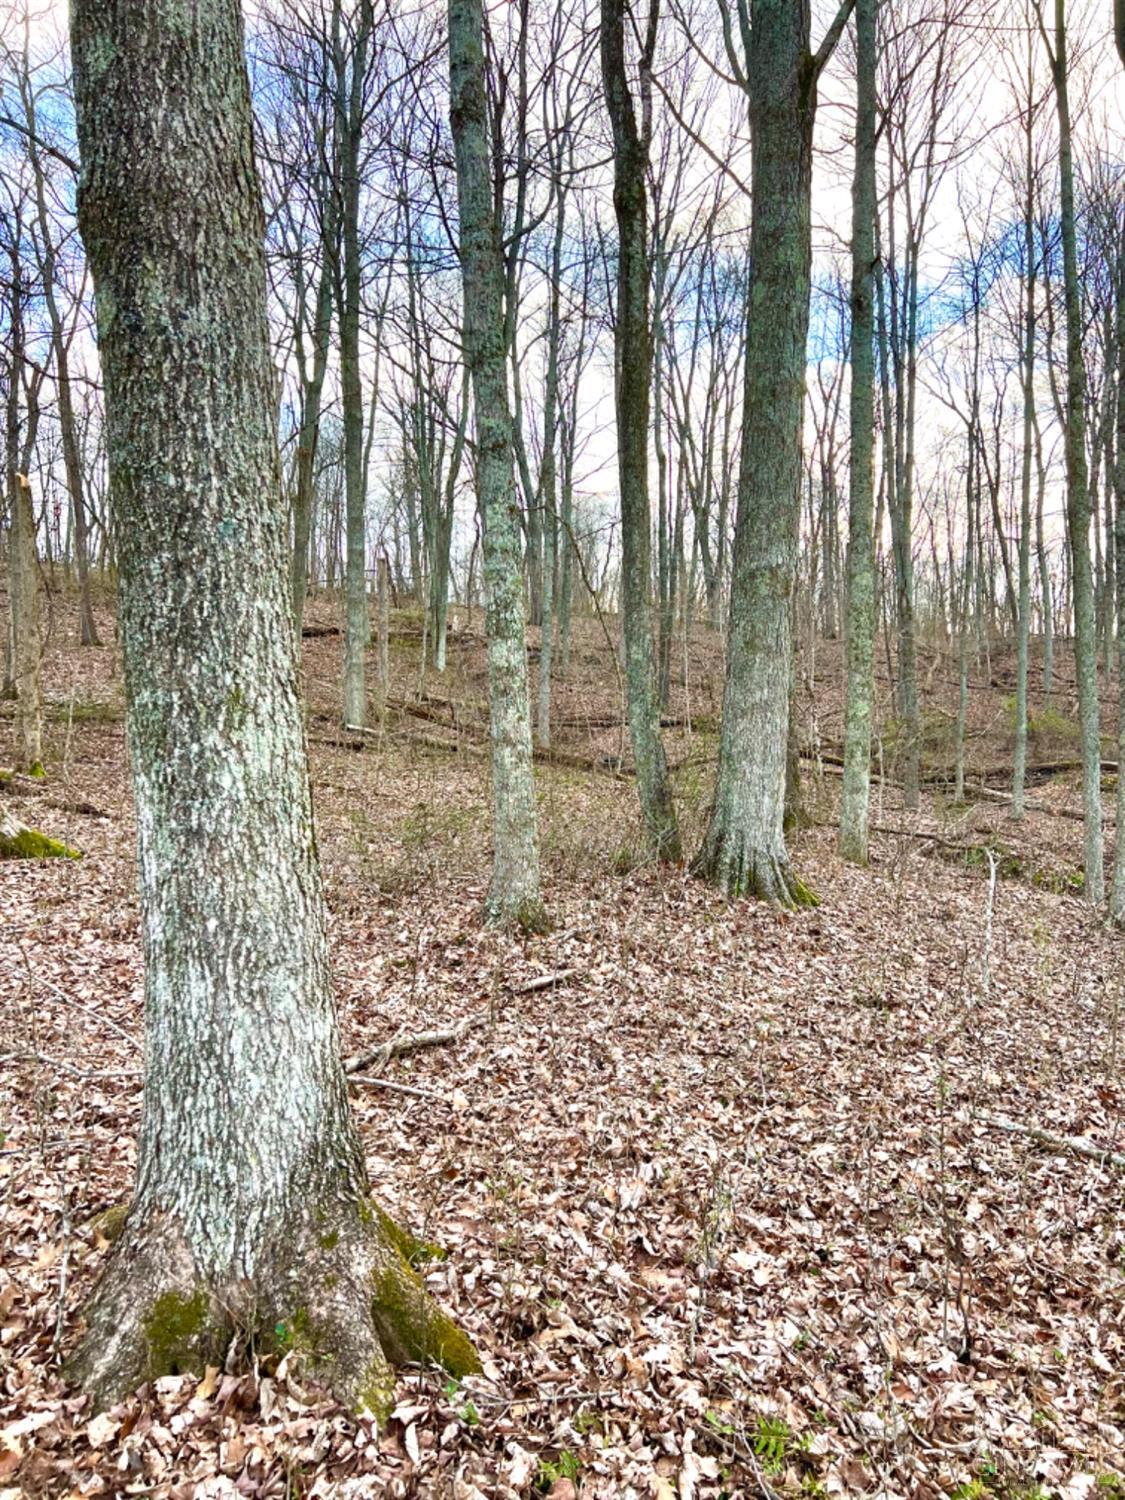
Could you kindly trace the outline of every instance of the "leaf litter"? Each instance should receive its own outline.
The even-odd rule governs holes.
[[[488,865],[487,790],[479,757],[416,745],[400,724],[365,751],[313,735],[313,769],[337,989],[347,1052],[472,1018],[456,1045],[390,1060],[379,1077],[404,1088],[354,1087],[374,1191],[391,1212],[449,1253],[428,1270],[429,1285],[478,1340],[485,1374],[457,1385],[430,1370],[401,1371],[395,1414],[381,1433],[339,1411],[293,1367],[212,1369],[159,1380],[97,1417],[59,1374],[80,1307],[108,1247],[97,1216],[129,1195],[139,1111],[143,985],[122,724],[109,719],[49,731],[62,791],[110,816],[37,812],[44,828],[83,847],[83,861],[0,865],[0,1500],[24,1496],[422,1496],[690,1500],[801,1495],[1118,1500],[1125,1492],[1125,1172],[1031,1138],[1020,1126],[1125,1150],[1120,942],[1072,895],[1014,879],[997,882],[989,939],[987,873],[936,857],[920,833],[949,837],[940,807],[910,821],[887,791],[881,815],[910,834],[876,835],[871,870],[846,868],[834,854],[829,780],[808,779],[818,825],[799,836],[795,856],[823,903],[796,916],[751,904],[727,905],[684,875],[618,857],[635,839],[628,780],[548,766],[539,771],[550,935],[521,940],[479,926]],[[54,696],[113,694],[110,653],[57,649],[48,666]],[[1073,859],[1080,828],[1032,814],[1019,836],[1046,861]],[[331,705],[337,646],[305,644],[310,698]],[[976,807],[956,836],[1011,838],[1001,808]],[[605,716],[594,664],[559,709]],[[687,825],[707,795],[680,776]],[[480,662],[466,656],[460,682],[471,687]]]

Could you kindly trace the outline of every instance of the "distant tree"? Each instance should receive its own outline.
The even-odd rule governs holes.
[[[9,576],[16,716],[17,766],[35,777],[44,775],[42,741],[41,678],[42,641],[39,599],[39,563],[36,542],[36,525],[29,480],[24,473],[17,473],[11,493],[10,555]]]
[[[266,308],[263,227],[238,0],[74,0],[72,35],[81,157],[80,224],[94,274],[107,408],[110,479],[120,547],[120,602],[146,965],[144,1098],[136,1188],[123,1230],[85,1311],[86,1329],[70,1369],[101,1405],[168,1372],[221,1364],[237,1332],[261,1353],[291,1349],[349,1405],[385,1417],[392,1399],[391,1359],[434,1359],[458,1375],[479,1366],[468,1340],[434,1307],[403,1255],[401,1234],[371,1202],[361,1144],[350,1112],[331,988],[290,612],[287,517],[281,494]]]
[[[1049,58],[1059,127],[1060,230],[1062,244],[1066,342],[1065,444],[1068,528],[1075,627],[1075,651],[1081,739],[1084,829],[1084,891],[1087,901],[1098,905],[1104,897],[1104,879],[1096,616],[1090,553],[1090,502],[1086,440],[1086,377],[1083,348],[1083,321],[1078,259],[1066,17],[1064,0],[1054,0],[1053,41],[1046,28],[1041,0],[1034,0],[1040,33]]]
[[[499,226],[494,208],[489,151],[486,71],[481,0],[449,0],[450,113],[456,161],[459,213],[459,246],[463,287],[463,345],[474,394],[477,490],[483,533],[494,821],[494,871],[485,909],[491,920],[536,929],[546,925],[540,887],[537,811],[533,770],[520,535],[513,462],[513,433],[506,364],[505,271]]]
[[[660,730],[660,708],[652,624],[651,519],[648,478],[652,335],[649,318],[649,279],[646,187],[648,126],[638,127],[626,66],[624,0],[601,0],[601,56],[603,80],[614,145],[614,202],[618,232],[618,261],[615,336],[616,398],[622,546],[622,596],[628,717],[643,821],[649,846],[658,858],[678,862],[681,848]],[[642,81],[652,65],[659,6],[653,0],[640,61]]]
[[[786,762],[793,655],[791,600],[795,583],[802,470],[802,426],[810,290],[812,147],[818,80],[853,6],[845,0],[816,55],[811,52],[809,0],[753,0],[745,19],[742,56],[731,44],[732,61],[747,91],[753,148],[751,255],[752,267],[747,326],[745,398],[718,777],[712,814],[695,869],[730,896],[757,895],[791,906],[811,897],[792,872],[784,838]]]
[[[876,61],[878,0],[856,0],[856,130],[852,209],[851,356],[850,416],[851,433],[846,638],[847,671],[844,746],[844,767],[840,819],[840,852],[847,860],[867,864],[871,733],[874,688],[873,663],[876,618],[873,519],[874,489],[874,232],[876,181]]]

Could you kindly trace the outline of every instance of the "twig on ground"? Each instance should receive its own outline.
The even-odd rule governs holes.
[[[450,1028],[394,1038],[388,1042],[355,1055],[344,1062],[345,1073],[352,1074],[373,1069],[381,1069],[390,1059],[419,1051],[451,1044],[475,1027],[484,1024],[484,1016],[471,1015]]]
[[[358,1084],[376,1087],[418,1098],[434,1100],[441,1102],[448,1102],[445,1095],[435,1091],[422,1089],[385,1079],[377,1075],[369,1076],[359,1074],[354,1076],[354,1081]]]
[[[1057,1151],[1069,1152],[1125,1171],[1125,1155],[1117,1154],[1083,1137],[1062,1136],[1033,1125],[1026,1125],[999,1115],[981,1114],[974,1118],[1007,1133],[1025,1136]],[[965,1118],[964,1123],[972,1123],[971,1119]]]

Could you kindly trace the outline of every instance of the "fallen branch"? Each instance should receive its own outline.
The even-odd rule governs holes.
[[[391,1059],[452,1044],[461,1039],[467,1032],[485,1024],[487,1018],[482,1012],[466,1017],[452,1027],[393,1038],[387,1042],[354,1055],[344,1061],[345,1073],[352,1075],[372,1069],[381,1070]],[[512,995],[528,994],[560,984],[575,976],[578,970],[571,968],[538,976],[511,988]]]
[[[578,970],[571,968],[540,976],[512,988],[511,993],[517,995],[527,994],[555,986],[575,976]]]
[[[466,1018],[450,1028],[394,1038],[383,1044],[355,1055],[344,1062],[344,1071],[350,1075],[373,1068],[380,1069],[392,1058],[409,1055],[415,1052],[452,1044],[472,1029],[484,1023],[485,1016],[477,1014]]]
[[[1125,1171],[1125,1155],[1114,1153],[1082,1137],[1060,1136],[1036,1126],[1022,1124],[999,1115],[986,1114],[975,1117],[1006,1133],[1025,1136],[1056,1151],[1069,1152]]]
[[[435,1091],[422,1089],[388,1080],[378,1076],[361,1076],[355,1077],[355,1082],[360,1085],[376,1087],[418,1098],[443,1101],[445,1096]]]

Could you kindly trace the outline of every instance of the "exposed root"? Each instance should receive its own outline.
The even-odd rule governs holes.
[[[86,1311],[86,1330],[67,1366],[67,1374],[92,1395],[96,1408],[104,1408],[147,1380],[223,1363],[232,1342],[252,1348],[260,1361],[293,1356],[304,1375],[327,1387],[348,1409],[384,1421],[394,1403],[393,1363],[437,1363],[458,1378],[481,1370],[471,1339],[436,1304],[411,1265],[442,1253],[412,1236],[366,1199],[317,1213],[283,1237],[283,1252],[266,1255],[252,1278],[201,1276],[179,1223],[162,1214],[136,1225],[128,1206],[119,1206],[95,1222],[107,1239],[119,1236]]]
[[[485,904],[484,917],[487,925],[502,928],[510,928],[528,935],[544,935],[551,930],[551,920],[542,901],[538,898],[525,897],[513,902],[491,891]]]
[[[710,833],[692,867],[692,874],[714,885],[729,899],[757,898],[792,910],[817,906],[820,898],[794,873],[784,848],[780,853],[753,848],[736,836],[715,836]]]

